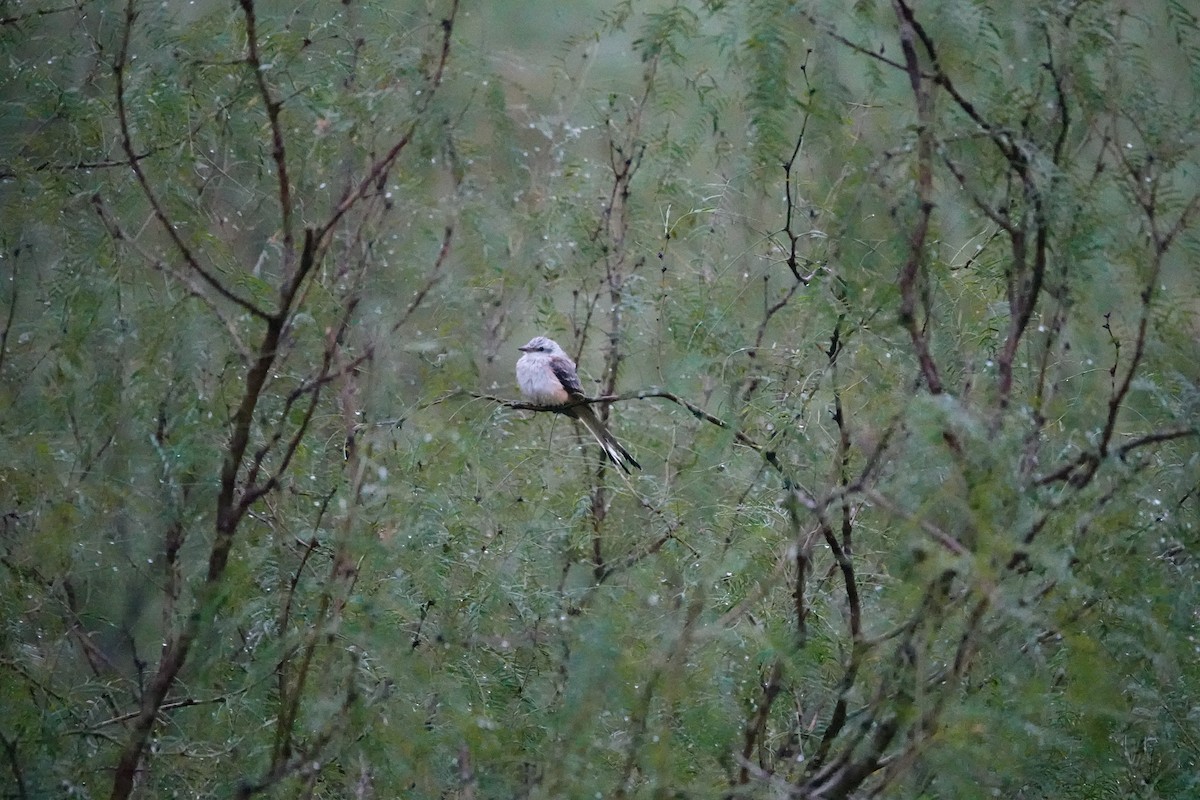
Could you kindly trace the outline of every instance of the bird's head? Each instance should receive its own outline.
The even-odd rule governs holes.
[[[537,336],[532,339],[525,345],[518,348],[521,352],[532,353],[558,354],[563,352],[558,344],[549,338],[542,336]]]

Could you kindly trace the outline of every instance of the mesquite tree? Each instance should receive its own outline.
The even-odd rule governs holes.
[[[8,796],[356,796],[1189,797],[1197,791],[1197,391],[1200,25],[1186,4],[877,2],[504,3],[170,4],[79,2],[18,5],[3,11],[0,154],[2,588],[3,785]],[[520,402],[511,372],[519,344],[549,334],[571,352],[596,408],[646,469],[628,476],[612,468],[570,417]]]

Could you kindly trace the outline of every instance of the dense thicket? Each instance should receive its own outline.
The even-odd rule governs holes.
[[[1186,798],[1200,793],[1200,579],[1197,523],[1200,303],[1200,24],[1186,2],[590,2],[171,3],[29,0],[0,6],[0,619],[0,784],[6,797],[921,797]],[[646,469],[625,479],[565,416],[522,408],[511,372],[518,344],[548,333],[577,358],[588,393]]]

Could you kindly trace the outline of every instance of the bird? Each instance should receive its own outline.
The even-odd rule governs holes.
[[[610,461],[631,475],[630,466],[641,470],[641,465],[615,438],[596,414],[591,404],[584,401],[572,406],[567,404],[588,400],[582,389],[575,363],[555,341],[545,336],[536,336],[519,349],[523,354],[516,363],[516,378],[523,395],[531,404],[555,410],[579,421],[594,437]]]

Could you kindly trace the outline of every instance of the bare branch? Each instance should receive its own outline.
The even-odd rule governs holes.
[[[284,267],[284,275],[291,276],[295,260],[295,244],[292,219],[293,207],[291,183],[289,178],[284,137],[280,117],[282,101],[276,99],[266,81],[266,66],[262,62],[259,53],[257,22],[254,0],[239,0],[246,23],[246,63],[252,71],[268,120],[272,142],[271,155],[276,167],[276,179],[281,219]]]
[[[163,702],[159,709],[160,713],[185,708],[203,705],[218,704],[224,704],[233,696],[245,693],[248,689],[243,689],[233,693],[204,699],[188,697]],[[135,711],[115,716],[100,722],[89,728],[89,733],[101,728],[124,723],[136,718],[139,712]]]
[[[0,734],[0,742],[6,753],[16,790],[15,797],[24,800],[29,797],[17,748],[17,741]]]
[[[772,662],[766,679],[760,683],[760,695],[754,702],[754,713],[745,726],[743,732],[743,746],[740,760],[742,764],[736,785],[744,785],[749,783],[751,777],[749,769],[754,751],[766,734],[766,728],[771,708],[782,689],[783,665],[781,658],[775,658]]]
[[[810,115],[807,108],[802,118],[801,127],[792,154],[782,166],[785,174],[785,220],[782,232],[787,236],[789,243],[788,255],[786,263],[798,283],[807,286],[819,270],[819,266],[807,275],[802,275],[799,269],[798,242],[803,237],[792,229],[796,210],[796,199],[793,184],[793,169],[802,147]],[[807,82],[807,57],[800,68]],[[815,94],[815,88],[809,88],[809,99]],[[805,259],[807,268],[814,265]]]
[[[6,16],[0,16],[0,27],[19,24],[30,19],[75,11],[82,11],[91,0],[82,0],[71,5],[36,9],[23,14],[14,14]]]
[[[233,321],[217,304],[209,294],[190,276],[151,254],[123,229],[119,222],[110,214],[100,195],[96,192],[91,199],[92,205],[114,242],[123,242],[133,249],[144,261],[155,269],[164,271],[186,288],[189,294],[202,302],[209,310],[225,327],[233,344],[244,364],[249,364],[252,358],[252,353],[243,340]]]
[[[899,282],[901,296],[900,321],[908,332],[928,389],[934,395],[941,394],[943,388],[939,372],[930,350],[927,335],[917,320],[916,311],[919,278],[924,271],[925,259],[925,244],[933,208],[933,133],[932,98],[921,69],[914,44],[915,24],[911,8],[902,0],[892,0],[900,25],[900,38],[908,75],[915,99],[918,119],[917,128],[917,217],[909,237],[909,256],[900,273]]]
[[[353,207],[384,181],[391,167],[404,149],[410,144],[425,111],[430,105],[437,90],[442,84],[450,53],[451,39],[460,0],[452,0],[451,9],[441,21],[442,33],[441,45],[433,72],[427,79],[421,102],[417,105],[415,117],[404,132],[380,159],[370,167],[366,175],[339,203],[324,224],[313,230],[316,241],[323,244],[330,232]]]
[[[190,248],[183,240],[151,185],[134,147],[126,102],[126,71],[132,34],[138,14],[136,8],[136,0],[127,0],[119,48],[114,67],[116,86],[117,113],[122,147],[141,189],[151,206],[155,218],[173,243],[188,267],[200,275],[205,282],[227,300],[234,303],[261,320],[267,321],[271,315],[250,301],[237,295],[222,283],[216,276],[201,265]]]
[[[873,488],[866,488],[862,491],[866,497],[877,505],[917,526],[945,549],[957,555],[967,555],[969,552],[965,546],[954,537],[939,528],[927,519],[921,516],[908,512]]]
[[[13,266],[9,272],[8,279],[10,295],[6,317],[3,327],[0,331],[0,375],[2,375],[7,352],[7,344],[9,335],[15,316],[18,294],[16,260],[15,255],[13,260]]]

